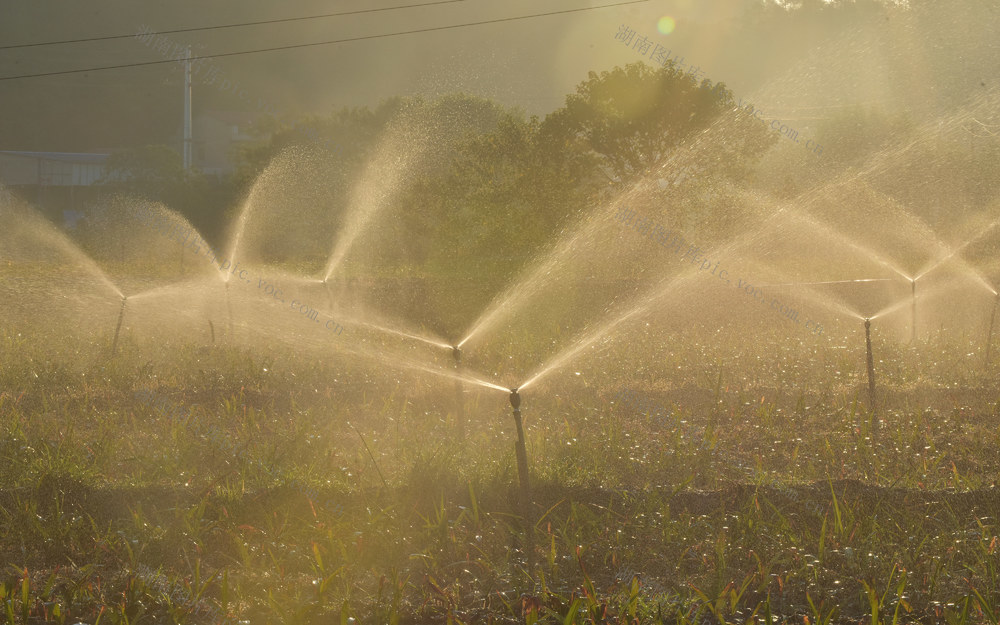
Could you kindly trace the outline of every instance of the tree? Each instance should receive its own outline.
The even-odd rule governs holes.
[[[684,141],[705,128],[733,106],[733,97],[723,84],[704,80],[699,84],[694,76],[676,68],[672,60],[657,71],[642,63],[631,64],[598,75],[590,71],[588,79],[577,87],[577,93],[567,97],[566,105],[549,116],[542,125],[543,140],[565,154],[560,160],[570,162],[592,157],[597,166],[606,171],[615,186],[621,187],[651,171],[679,148]],[[746,177],[751,166],[775,139],[764,125],[743,114],[727,129],[726,136],[709,150],[700,151],[696,168],[703,174],[716,173],[735,179]]]

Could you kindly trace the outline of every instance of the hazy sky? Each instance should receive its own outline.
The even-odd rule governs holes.
[[[981,15],[996,16],[994,2],[941,2],[932,6],[948,7],[948,19],[921,17],[919,13],[848,7],[807,11],[762,10],[758,0],[653,0],[644,3],[521,20],[218,59],[219,75],[246,93],[248,103],[266,102],[280,114],[321,113],[343,106],[373,105],[388,96],[462,91],[479,94],[541,115],[555,109],[586,75],[644,59],[642,55],[614,38],[622,23],[701,69],[703,77],[726,83],[738,96],[753,97],[782,115],[808,122],[852,101],[906,107],[953,90],[948,81],[964,80],[966,92],[996,66],[995,24]],[[166,64],[51,77],[0,81],[0,149],[90,149],[145,142],[150,134],[176,133],[181,109],[180,73]],[[421,3],[417,0],[365,2],[265,1],[140,3],[112,0],[33,2],[0,1],[0,45],[133,33],[145,25],[154,31]],[[449,4],[322,19],[169,35],[170,39],[205,54],[374,35],[608,4],[616,0],[508,0],[501,2],[467,0]],[[131,39],[0,51],[0,77],[162,59],[162,53]],[[194,110],[248,108],[216,87],[196,84]],[[657,25],[664,16],[676,20],[672,33],[660,33]]]

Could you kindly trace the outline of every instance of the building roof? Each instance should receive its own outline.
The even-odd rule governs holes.
[[[13,151],[0,151],[0,154],[45,160],[79,163],[102,163],[111,155],[104,153],[73,153],[51,152]]]

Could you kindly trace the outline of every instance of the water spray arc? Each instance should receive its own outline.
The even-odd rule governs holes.
[[[122,296],[122,300],[120,310],[114,335],[111,353],[113,355],[117,354],[117,350],[120,332],[124,317],[127,300],[127,296]]]
[[[870,329],[871,325],[871,318],[866,318],[864,322],[865,328],[868,383],[869,410],[874,414],[876,409],[875,396],[875,380],[874,363],[872,350]]]
[[[992,308],[986,339],[985,353],[984,368],[989,369],[991,355],[992,337],[997,308],[1000,307],[1000,292],[994,297],[994,304]]]

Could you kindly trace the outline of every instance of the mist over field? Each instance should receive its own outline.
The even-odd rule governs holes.
[[[463,0],[142,4],[100,1],[0,4],[0,621],[11,624],[294,623],[827,624],[1000,623],[998,311],[1000,304],[1000,11],[988,1],[766,0]]]

